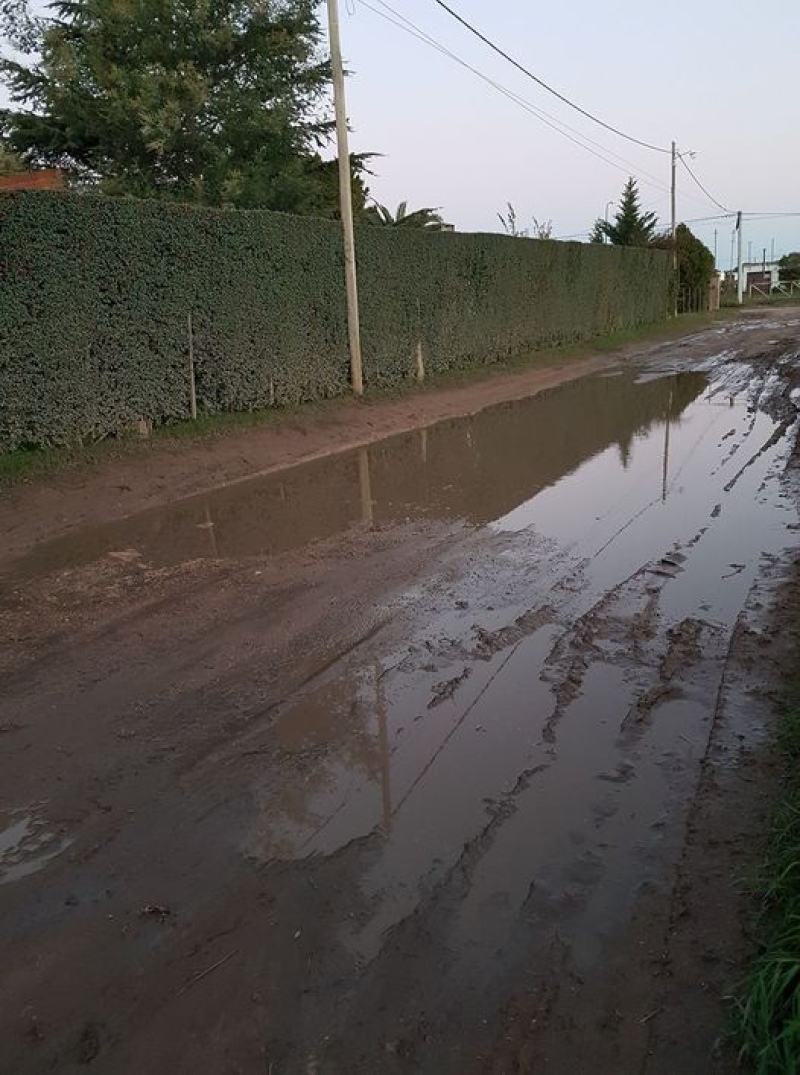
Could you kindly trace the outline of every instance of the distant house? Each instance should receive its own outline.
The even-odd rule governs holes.
[[[759,260],[761,261],[742,262],[742,270],[744,282],[744,290],[747,291],[752,286],[767,292],[779,282],[779,265],[777,261]],[[736,279],[736,271],[732,274]]]
[[[64,173],[59,169],[39,169],[13,173],[9,175],[0,177],[0,192],[7,191],[36,190],[62,190],[66,188]]]

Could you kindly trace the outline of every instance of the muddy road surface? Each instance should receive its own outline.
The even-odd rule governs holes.
[[[764,754],[783,665],[793,646],[793,564],[800,541],[794,463],[800,315],[786,312],[745,317],[639,353],[537,394],[341,453],[41,541],[0,561],[0,1070],[5,1073],[344,1075],[351,1073],[704,1073],[736,1070],[725,1036],[723,1001],[746,953],[739,881],[756,854],[767,803]]]

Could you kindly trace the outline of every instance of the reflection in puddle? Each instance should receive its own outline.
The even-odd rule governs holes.
[[[367,677],[356,676],[352,679],[328,681],[302,696],[281,715],[276,728],[277,739],[285,762],[276,782],[265,789],[263,809],[259,812],[269,823],[252,831],[246,850],[247,855],[262,860],[294,858],[317,852],[330,853],[362,834],[365,817],[375,818],[371,823],[377,825],[383,792],[374,790],[387,763],[385,733],[381,728],[376,696]],[[291,764],[294,757],[300,758],[298,764]]]
[[[188,500],[43,547],[13,566],[17,579],[122,552],[133,563],[172,564],[198,557],[229,558],[278,553],[354,528],[399,524],[409,519],[462,520],[481,530],[445,582],[415,587],[396,634],[372,635],[285,701],[264,734],[263,766],[240,795],[247,831],[235,835],[246,856],[264,863],[351,854],[352,915],[339,925],[339,939],[359,962],[376,957],[387,933],[424,908],[442,916],[430,934],[451,960],[491,962],[494,952],[529,950],[524,931],[555,920],[577,956],[591,961],[601,949],[602,937],[628,914],[637,889],[662,862],[653,849],[682,827],[681,808],[699,763],[733,628],[763,561],[797,541],[796,513],[778,485],[790,443],[776,420],[699,374],[621,374],[576,381],[535,397]],[[33,857],[0,860],[14,869]],[[240,758],[242,742],[228,748]]]
[[[16,579],[90,563],[108,555],[124,562],[169,565],[202,558],[223,559],[285,552],[359,527],[380,527],[423,518],[484,524],[504,515],[612,444],[625,461],[633,439],[668,417],[676,421],[685,407],[703,391],[707,379],[698,373],[682,373],[641,385],[628,373],[615,378],[590,378],[570,382],[531,398],[498,406],[464,419],[453,420],[379,442],[366,449],[344,453],[243,482],[42,545],[29,555],[8,566]]]
[[[69,846],[70,841],[49,830],[44,819],[22,810],[9,813],[0,813],[0,884],[13,882],[38,871]]]
[[[681,802],[700,762],[733,628],[763,560],[795,541],[796,511],[780,494],[779,482],[789,442],[774,419],[721,392],[702,395],[705,379],[673,376],[636,383],[628,376],[582,383],[550,397],[560,401],[552,416],[543,400],[493,414],[486,434],[480,422],[427,431],[428,501],[419,496],[419,475],[382,476],[381,461],[397,449],[390,444],[374,448],[370,460],[375,519],[429,502],[486,524],[487,553],[436,596],[414,591],[415,628],[393,649],[376,640],[341,661],[285,706],[276,733],[287,763],[251,789],[254,822],[247,850],[259,860],[331,855],[364,838],[372,841],[357,883],[362,913],[343,926],[340,937],[359,961],[375,958],[386,934],[425,903],[454,893],[448,936],[463,960],[485,960],[504,945],[524,944],[518,930],[556,919],[578,962],[597,958],[604,934],[627,916],[640,886],[660,865],[655,849],[681,830]],[[590,392],[599,413],[572,418],[568,401],[585,403]],[[460,471],[437,449],[460,437]]]

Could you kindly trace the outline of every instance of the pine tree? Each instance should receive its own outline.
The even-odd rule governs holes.
[[[597,220],[590,237],[590,242],[601,242],[606,238],[611,244],[629,246],[649,246],[656,233],[657,215],[651,212],[645,213],[640,209],[638,187],[636,182],[631,176],[625,185],[614,221]]]
[[[5,34],[24,60],[0,60],[0,73],[15,107],[0,112],[0,130],[29,164],[63,167],[75,183],[94,186],[106,193],[168,198],[214,205],[262,206],[287,211],[326,212],[336,204],[336,185],[317,151],[330,139],[329,66],[320,50],[322,36],[314,0],[56,0],[45,17],[31,14],[26,0],[0,0]],[[353,161],[358,173],[364,160]]]

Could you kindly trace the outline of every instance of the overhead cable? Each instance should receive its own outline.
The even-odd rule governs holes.
[[[679,153],[678,156],[685,169],[701,191],[702,191],[711,202],[726,213],[730,213],[732,211],[716,199],[706,188],[700,181],[688,164],[685,159],[685,155]]]
[[[366,0],[358,0],[361,5],[388,22],[438,51],[474,74],[493,88],[537,118],[542,122],[581,148],[628,175],[635,174],[644,183],[669,194],[669,188],[650,173],[620,155],[598,143],[544,112],[519,95],[485,74],[450,50],[417,26],[383,0],[377,0],[386,11],[379,10]],[[619,165],[615,160],[608,160],[609,155],[624,163]],[[598,147],[602,152],[590,147],[587,143]],[[651,177],[646,179],[641,176]]]
[[[442,0],[434,0],[435,3],[479,39],[524,74],[564,103],[602,127],[623,138],[633,143],[653,151],[665,153],[670,153],[672,149],[655,145],[628,134],[601,119],[580,106],[551,86],[506,52],[472,25]]]

